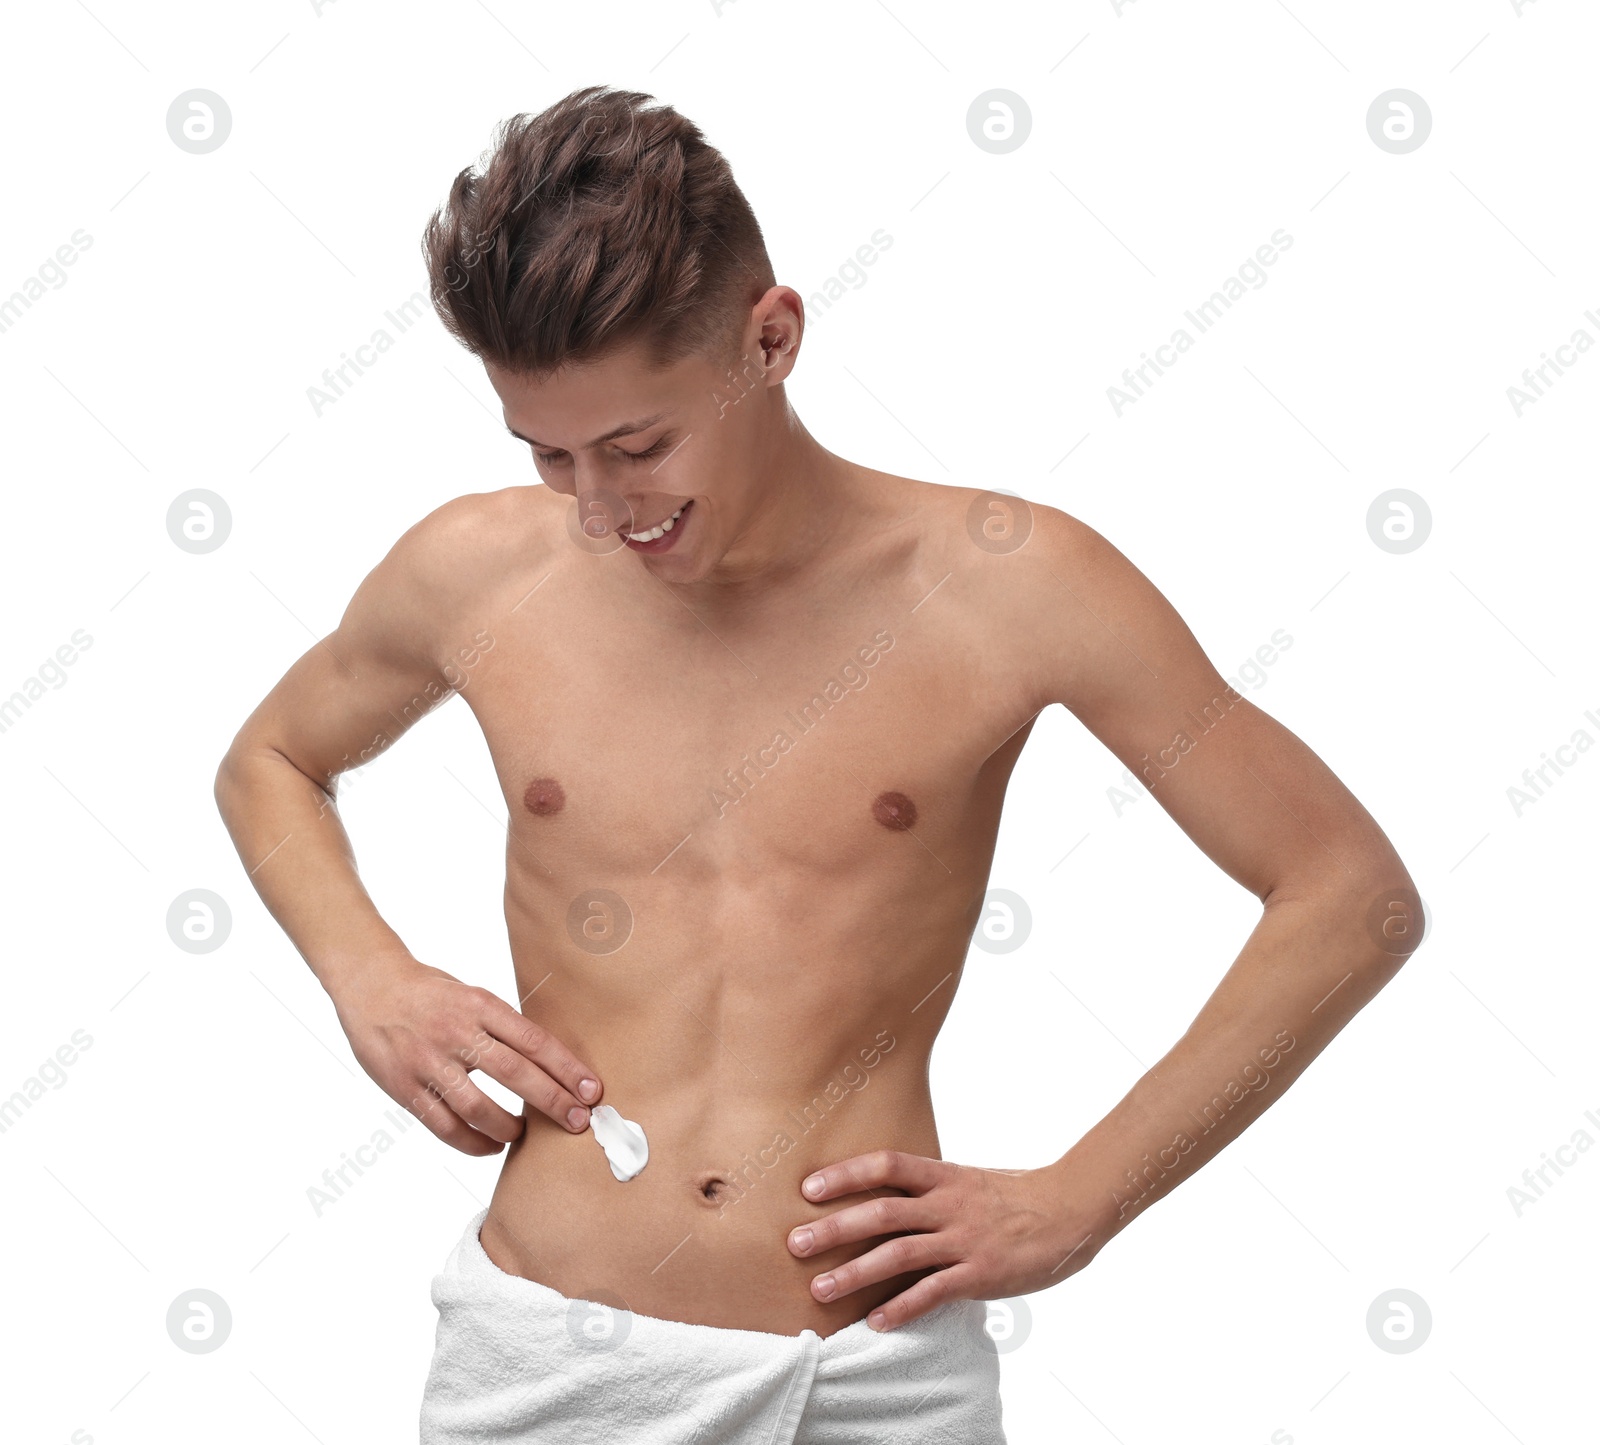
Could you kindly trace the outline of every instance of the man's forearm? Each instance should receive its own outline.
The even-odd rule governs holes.
[[[1387,884],[1345,885],[1325,895],[1272,897],[1236,960],[1183,1037],[1077,1145],[1046,1171],[1058,1174],[1064,1195],[1089,1212],[1079,1220],[1091,1256],[1140,1212],[1209,1160],[1265,1110],[1394,974],[1421,936],[1420,904],[1409,879],[1397,868]]]
[[[216,803],[250,878],[267,907],[330,994],[356,976],[386,960],[411,957],[402,940],[381,917],[360,880],[351,844],[331,796],[273,748],[236,746],[219,767],[215,787]]]

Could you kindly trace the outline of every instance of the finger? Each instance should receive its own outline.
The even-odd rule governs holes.
[[[801,1184],[802,1193],[810,1200],[819,1201],[838,1195],[892,1186],[923,1192],[933,1187],[945,1166],[943,1162],[892,1150],[878,1150],[828,1166],[807,1177]]]
[[[902,1274],[921,1269],[941,1269],[955,1261],[939,1254],[939,1236],[913,1233],[890,1240],[866,1253],[815,1278],[810,1286],[813,1296],[822,1302],[838,1299],[866,1285],[881,1282]]]
[[[791,1230],[787,1240],[791,1252],[798,1256],[815,1255],[840,1245],[898,1232],[933,1230],[944,1222],[935,1207],[918,1196],[885,1195],[837,1211]]]
[[[584,1106],[599,1102],[604,1088],[595,1070],[580,1060],[558,1039],[493,994],[483,990],[485,1005],[485,1026],[490,1034],[533,1062]]]
[[[426,1083],[430,1094],[441,1098],[445,1104],[471,1128],[499,1143],[511,1143],[520,1136],[524,1127],[524,1121],[506,1110],[475,1085],[468,1074],[450,1064]]]
[[[477,1067],[525,1100],[533,1108],[572,1132],[581,1132],[588,1127],[589,1109],[541,1068],[532,1063],[519,1051],[491,1037],[486,1048],[479,1049]]]
[[[432,1132],[444,1142],[468,1155],[483,1156],[498,1153],[503,1147],[499,1142],[477,1132],[460,1119],[443,1099],[434,1094],[425,1091],[413,1097],[406,1107]]]
[[[886,1331],[906,1324],[948,1301],[960,1297],[960,1281],[955,1270],[947,1269],[924,1278],[869,1313],[867,1320],[869,1327],[877,1331]]]

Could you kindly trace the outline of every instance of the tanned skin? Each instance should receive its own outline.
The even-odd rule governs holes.
[[[496,1265],[576,1297],[619,1298],[634,1312],[720,1327],[827,1335],[858,1319],[890,1329],[950,1298],[1007,1298],[1057,1284],[1258,1116],[1395,973],[1417,937],[1421,914],[1407,870],[1374,819],[1300,739],[1228,687],[1164,596],[1102,535],[1057,508],[880,473],[831,454],[804,429],[784,395],[804,334],[800,297],[775,285],[750,310],[739,360],[692,358],[654,371],[637,345],[535,381],[488,369],[509,429],[530,445],[540,483],[457,497],[412,526],[358,588],[336,630],[294,664],[241,727],[217,774],[216,800],[254,885],[329,993],[356,1057],[381,1088],[464,1153],[507,1152],[481,1238]],[[1007,1172],[941,1160],[926,1067],[980,916],[1008,777],[1041,709],[1065,705],[1127,767],[1220,869],[1262,901],[1261,918],[1188,1031],[1111,1112],[1049,1167]],[[391,743],[454,688],[482,725],[508,808],[505,909],[520,1009],[411,953],[364,891],[334,797],[338,773]],[[585,1108],[602,1099],[647,1130],[651,1161],[630,1183],[613,1179]],[[667,551],[643,552],[620,538],[688,504]],[[475,1070],[527,1101],[514,1116],[476,1087]]]

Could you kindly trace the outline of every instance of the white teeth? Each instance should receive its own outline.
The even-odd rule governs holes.
[[[686,504],[661,523],[646,531],[625,534],[627,540],[635,540],[643,542],[656,540],[672,529],[688,504]]]

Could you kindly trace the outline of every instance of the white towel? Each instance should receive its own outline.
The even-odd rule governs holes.
[[[568,1298],[545,1285],[508,1274],[488,1258],[478,1237],[487,1209],[477,1212],[431,1285],[431,1297],[439,1313],[435,1348],[421,1406],[421,1445],[457,1445],[536,1441],[540,1445],[723,1445],[1002,1445],[998,1358],[985,1332],[986,1308],[980,1301],[950,1301],[910,1324],[879,1334],[861,1320],[823,1338],[808,1329],[797,1336],[687,1324]]]

